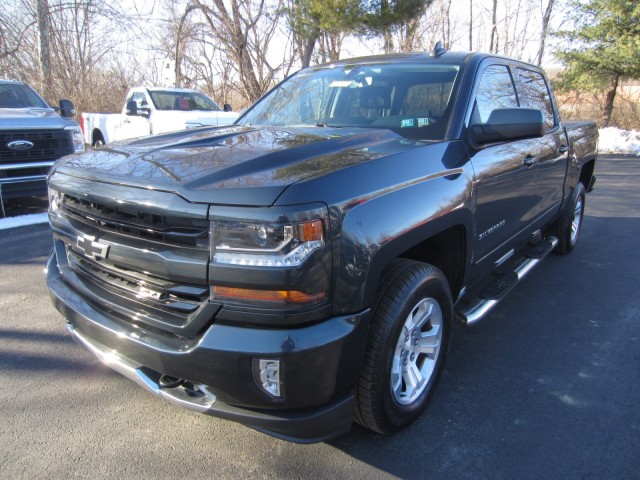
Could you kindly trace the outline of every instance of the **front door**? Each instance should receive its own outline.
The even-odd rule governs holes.
[[[478,263],[493,253],[498,254],[508,241],[524,230],[531,221],[534,202],[536,179],[536,165],[535,161],[537,144],[536,140],[522,140],[488,145],[478,149],[470,156],[475,173],[476,210],[474,263]],[[511,70],[506,64],[491,63],[481,71],[475,94],[472,113],[469,121],[471,125],[486,122],[493,109],[519,107]]]

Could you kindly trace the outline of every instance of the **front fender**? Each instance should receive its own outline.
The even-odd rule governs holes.
[[[344,217],[338,246],[335,250],[338,258],[333,259],[336,265],[335,276],[334,308],[336,312],[358,311],[372,305],[382,270],[394,259],[424,241],[455,226],[463,226],[467,236],[465,244],[470,248],[473,229],[472,210],[472,173],[462,168],[441,172],[419,180],[409,185],[371,199],[352,208]],[[463,252],[468,259],[469,252]]]

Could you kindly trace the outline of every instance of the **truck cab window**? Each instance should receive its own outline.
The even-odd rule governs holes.
[[[508,67],[504,65],[491,65],[484,70],[481,78],[476,96],[472,115],[471,124],[486,123],[491,112],[496,109],[509,108],[513,108],[518,107],[517,97],[511,76]]]
[[[145,94],[141,92],[135,92],[128,101],[135,101],[138,109],[144,108],[148,108],[148,103]]]
[[[548,87],[544,78],[540,73],[529,70],[517,68],[520,89],[522,98],[522,106],[538,109],[542,111],[544,115],[547,129],[551,129],[557,124],[555,119],[554,112]]]

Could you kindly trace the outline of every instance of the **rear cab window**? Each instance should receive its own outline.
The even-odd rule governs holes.
[[[548,85],[544,77],[541,73],[523,68],[517,68],[517,73],[521,97],[521,106],[525,107],[538,109],[543,112],[547,129],[549,130],[557,126],[557,120],[554,113],[554,110]]]

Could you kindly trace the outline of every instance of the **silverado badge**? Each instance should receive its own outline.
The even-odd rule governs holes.
[[[95,241],[95,237],[86,235],[81,235],[77,237],[77,246],[80,251],[86,256],[94,259],[101,258],[106,258],[109,250],[109,245],[103,244]]]

